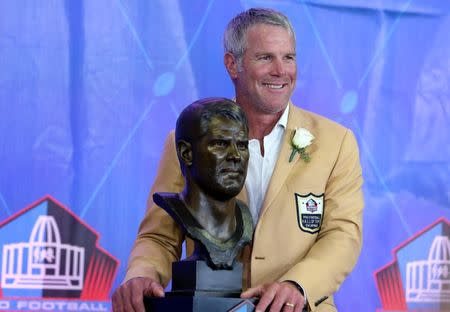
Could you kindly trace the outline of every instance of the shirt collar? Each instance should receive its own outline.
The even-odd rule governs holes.
[[[285,109],[283,113],[277,123],[275,127],[282,126],[285,130],[287,127],[288,118],[289,112],[289,104],[288,104]]]
[[[289,102],[286,107],[284,111],[274,128],[274,129],[280,126],[284,128],[283,130],[285,130],[287,127],[288,118],[290,106],[290,102]],[[236,98],[231,99],[236,103]]]

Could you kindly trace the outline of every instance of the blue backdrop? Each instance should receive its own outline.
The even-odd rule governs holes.
[[[281,0],[277,1],[173,0],[133,1],[119,0],[77,1],[47,0],[0,0],[0,221],[5,220],[48,193],[100,234],[99,244],[120,262],[113,288],[123,280],[127,259],[140,221],[144,214],[147,196],[155,174],[164,140],[184,106],[201,97],[214,96],[234,97],[233,86],[223,66],[222,33],[228,21],[239,12],[254,6],[274,8],[283,12],[291,19],[297,34],[298,79],[293,101],[296,105],[328,117],[352,129],[359,141],[365,181],[364,247],[356,268],[340,289],[336,298],[340,311],[373,311],[382,305],[374,273],[394,259],[392,250],[440,218],[450,219],[450,16],[450,2],[441,0]],[[423,258],[427,258],[429,251],[423,251]]]

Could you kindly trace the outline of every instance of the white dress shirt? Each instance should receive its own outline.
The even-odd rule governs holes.
[[[247,191],[249,208],[252,215],[254,226],[258,221],[265,196],[281,147],[283,137],[287,124],[289,109],[289,105],[288,105],[277,123],[269,134],[263,138],[264,150],[264,156],[261,155],[260,142],[256,139],[249,140],[249,148],[250,156],[245,184]]]
[[[248,202],[252,216],[254,225],[258,222],[265,195],[281,148],[283,136],[287,125],[289,110],[289,105],[288,105],[277,123],[269,134],[263,138],[264,150],[264,158],[261,154],[260,145],[258,139],[253,139],[249,141],[249,148],[250,156],[245,184],[247,190]],[[305,300],[306,305],[308,301],[306,292],[302,286],[295,282],[291,281],[302,289],[302,293]]]

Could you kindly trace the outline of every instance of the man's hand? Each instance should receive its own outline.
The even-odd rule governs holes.
[[[241,294],[241,298],[246,299],[254,297],[259,297],[260,299],[256,307],[255,311],[258,312],[266,311],[267,308],[270,307],[270,312],[277,312],[281,311],[286,312],[301,312],[304,306],[305,302],[303,295],[300,292],[291,282],[274,282],[251,288]]]
[[[150,278],[146,277],[137,277],[131,279],[125,283],[120,286],[114,293],[112,297],[113,311],[116,312],[129,311],[144,312],[145,310],[143,300],[143,296],[158,297],[164,297],[164,290],[162,286],[157,282]]]

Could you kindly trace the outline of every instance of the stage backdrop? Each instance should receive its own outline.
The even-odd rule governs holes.
[[[140,221],[143,216],[150,187],[154,179],[164,140],[183,107],[199,98],[211,96],[234,97],[232,85],[223,65],[222,33],[228,21],[236,14],[251,7],[270,7],[282,11],[291,19],[297,34],[298,78],[293,100],[296,105],[328,117],[352,129],[359,142],[365,182],[364,244],[359,262],[336,296],[339,311],[365,311],[425,308],[436,311],[450,308],[450,105],[450,2],[443,0],[285,0],[273,1],[177,0],[130,1],[124,0],[68,1],[58,0],[2,0],[0,7],[0,310],[69,310],[102,311],[110,307],[109,298],[124,276],[128,256]]]

